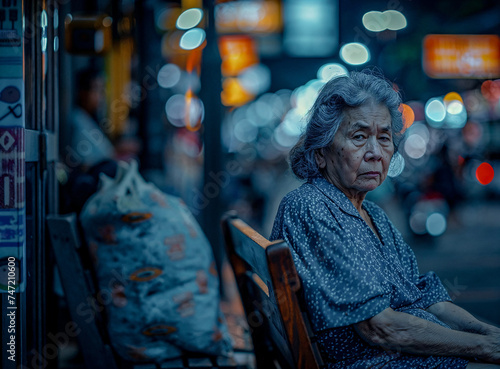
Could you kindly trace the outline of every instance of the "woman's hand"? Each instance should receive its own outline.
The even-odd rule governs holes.
[[[480,321],[471,314],[465,310],[456,305],[451,302],[446,301],[434,304],[427,308],[426,310],[434,315],[443,322],[450,326],[452,329],[467,332],[489,336],[491,339],[490,359],[484,361],[493,362],[498,362],[498,356],[500,352],[500,328]]]
[[[412,354],[429,356],[433,355],[442,356],[452,356],[468,358],[477,358],[486,362],[500,364],[500,335],[493,333],[487,335],[460,331],[447,328],[435,323],[408,314],[395,311],[389,307],[370,319],[355,324],[355,328],[359,335],[371,345]]]
[[[479,358],[487,362],[495,363],[500,364],[500,333],[498,330],[494,330],[487,334],[487,337],[491,338],[491,347],[485,358]],[[492,327],[495,328],[497,327]]]
[[[429,306],[426,310],[436,316],[440,320],[452,328],[452,329],[461,331],[482,334],[486,335],[493,334],[500,334],[500,328],[494,326],[480,321],[467,311],[452,303],[453,302],[443,301]]]

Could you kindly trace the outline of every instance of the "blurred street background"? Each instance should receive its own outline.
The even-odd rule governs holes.
[[[79,152],[71,142],[71,116],[78,72],[89,67],[102,71],[105,97],[94,116],[122,159],[137,158],[142,175],[166,192],[182,197],[202,226],[214,248],[219,269],[225,259],[218,220],[225,211],[232,210],[265,235],[269,235],[279,202],[287,192],[301,184],[290,173],[285,159],[305,126],[308,111],[322,85],[329,79],[367,68],[385,75],[402,95],[405,129],[387,181],[368,197],[383,206],[416,252],[422,271],[436,270],[457,303],[500,325],[500,4],[492,0],[466,1],[349,1],[345,0],[189,1],[94,1],[82,3],[72,2],[61,7],[61,23],[65,23],[65,48],[61,52],[61,89],[60,159],[59,178],[64,178]],[[97,23],[104,31],[110,23],[110,40],[105,39],[99,56],[85,50],[79,30],[86,29],[85,14],[98,14]]]

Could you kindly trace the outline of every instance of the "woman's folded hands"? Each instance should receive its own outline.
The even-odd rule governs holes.
[[[451,325],[452,329],[448,328],[427,320],[388,308],[373,317],[364,321],[355,324],[355,328],[358,334],[369,344],[393,351],[419,355],[456,356],[471,359],[478,359],[485,362],[500,364],[500,330],[493,326],[485,324],[469,323],[475,327],[479,327],[481,333],[459,330],[461,319],[457,318],[450,319],[456,323]]]

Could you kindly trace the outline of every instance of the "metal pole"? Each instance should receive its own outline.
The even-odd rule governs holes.
[[[201,75],[201,90],[200,95],[205,108],[205,116],[203,125],[204,158],[203,185],[201,192],[203,203],[201,221],[203,229],[214,250],[215,259],[219,273],[221,272],[221,265],[225,254],[222,242],[220,221],[222,214],[221,194],[226,184],[218,180],[222,172],[221,159],[221,123],[223,115],[221,101],[221,60],[218,49],[215,25],[214,0],[203,0],[204,8],[207,15],[206,36],[207,44],[203,52]]]

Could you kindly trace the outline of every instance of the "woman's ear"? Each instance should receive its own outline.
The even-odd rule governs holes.
[[[324,169],[326,166],[326,161],[324,153],[324,148],[322,148],[315,151],[315,159],[317,164],[320,169]]]

